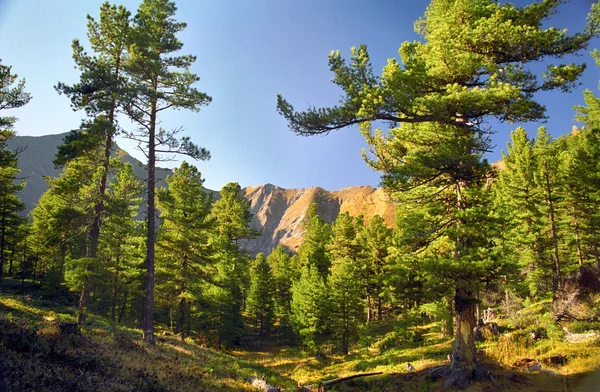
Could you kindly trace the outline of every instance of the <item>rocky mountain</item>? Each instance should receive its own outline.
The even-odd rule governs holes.
[[[382,216],[389,225],[394,225],[394,207],[382,189],[377,189],[367,186],[350,187],[337,191],[330,191],[317,187],[298,189],[286,189],[270,184],[258,186],[242,188],[242,194],[251,201],[251,211],[254,215],[251,227],[262,233],[259,237],[246,241],[242,244],[252,255],[261,252],[267,254],[280,243],[292,251],[296,251],[301,243],[303,236],[302,223],[310,205],[315,201],[318,205],[318,213],[326,222],[333,222],[339,213],[348,211],[352,216],[363,215],[367,220],[376,214]],[[20,195],[26,206],[28,211],[32,209],[41,196],[48,188],[44,176],[56,177],[61,172],[53,166],[52,162],[65,134],[34,137],[28,136],[18,136],[8,142],[8,147],[14,150],[22,151],[18,154],[21,176],[26,179],[27,185]],[[130,163],[140,178],[146,178],[146,172],[143,164],[123,151],[122,159]],[[172,172],[168,169],[157,170],[157,176],[160,180],[157,186],[163,186],[165,177]]]
[[[367,186],[360,186],[345,188],[339,191],[330,191],[317,187],[298,189],[284,189],[271,184],[267,184],[254,187],[243,188],[244,196],[251,201],[251,211],[254,215],[251,228],[261,231],[262,235],[258,238],[247,241],[243,244],[251,253],[268,252],[280,243],[292,251],[296,251],[302,242],[303,234],[303,228],[302,223],[310,205],[315,201],[318,206],[317,211],[320,217],[330,223],[334,221],[339,213],[348,212],[353,216],[363,215],[365,219],[369,219],[374,215],[381,215],[390,227],[394,223],[394,207],[383,190]]]

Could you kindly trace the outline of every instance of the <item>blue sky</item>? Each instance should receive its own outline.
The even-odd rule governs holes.
[[[380,71],[388,58],[395,57],[402,42],[419,38],[413,31],[413,22],[424,13],[428,1],[307,0],[303,1],[247,0],[179,0],[176,18],[187,23],[189,27],[179,36],[184,44],[183,53],[196,55],[198,59],[192,70],[202,77],[197,89],[212,96],[213,102],[198,113],[179,111],[167,113],[161,118],[162,126],[168,129],[183,126],[193,141],[211,151],[212,159],[207,162],[195,162],[206,179],[205,187],[217,190],[229,181],[237,181],[243,186],[271,183],[287,188],[318,186],[333,190],[356,185],[378,185],[379,174],[370,170],[360,157],[360,149],[366,145],[356,129],[347,129],[325,136],[306,138],[293,135],[276,111],[276,94],[281,93],[298,109],[336,104],[342,92],[330,82],[332,76],[327,67],[327,56],[331,50],[338,49],[347,54],[352,46],[367,44],[376,72]],[[98,17],[101,0],[0,0],[0,59],[26,80],[33,99],[28,105],[10,114],[20,118],[16,128],[19,135],[38,135],[62,133],[76,128],[85,114],[72,112],[67,98],[58,95],[53,87],[58,81],[72,83],[79,78],[71,57],[71,43],[74,37],[86,42],[86,14]],[[586,88],[596,91],[599,75],[588,53],[575,60],[590,62],[580,89],[570,94],[557,93],[541,95],[539,99],[547,106],[550,119],[546,125],[554,137],[569,132],[573,124],[573,106],[582,103],[582,91]],[[573,32],[582,28],[591,0],[574,0],[562,7],[550,23]],[[517,125],[498,125],[493,141],[497,146],[490,159],[497,160],[508,139],[508,133]],[[130,142],[119,140],[119,144],[135,156],[142,159]],[[139,1],[113,1],[125,5],[134,14]],[[526,124],[526,128],[533,135],[540,124]],[[177,166],[177,162],[167,162],[161,166]],[[596,39],[589,48],[600,47]],[[518,0],[518,6],[532,1]]]

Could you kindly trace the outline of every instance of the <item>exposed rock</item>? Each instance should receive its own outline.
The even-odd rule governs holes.
[[[242,194],[251,201],[251,212],[254,216],[251,224],[252,228],[262,233],[259,237],[245,241],[241,241],[241,245],[252,254],[262,252],[267,254],[280,243],[292,251],[296,251],[302,242],[304,233],[303,221],[310,204],[314,202],[318,203],[318,215],[328,223],[334,222],[340,212],[348,212],[353,216],[363,215],[366,221],[376,214],[382,216],[389,227],[394,224],[394,206],[383,190],[367,186],[359,186],[347,188],[337,191],[330,191],[317,187],[298,189],[286,189],[270,184],[258,186],[242,188]],[[68,133],[35,137],[25,136],[18,136],[8,141],[7,146],[13,150],[23,150],[19,155],[18,166],[27,183],[26,188],[19,193],[26,206],[25,214],[33,208],[41,196],[49,188],[43,176],[55,177],[60,174],[60,170],[54,167],[53,162],[58,147]],[[131,163],[135,174],[143,180],[147,177],[145,166],[116,146],[115,150],[123,161]],[[172,170],[157,168],[157,186],[164,186],[166,176],[172,174]],[[206,190],[214,194],[218,199],[218,192]]]
[[[329,223],[333,222],[340,213],[347,212],[353,216],[363,215],[366,221],[376,214],[382,216],[388,225],[392,226],[394,222],[394,206],[382,189],[377,189],[367,186],[361,186],[346,188],[339,191],[328,191],[318,187],[298,189],[284,189],[271,184],[245,188],[241,191],[251,202],[251,213],[255,214],[250,227],[263,233],[257,238],[241,242],[243,247],[253,254],[262,252],[267,254],[280,243],[290,250],[296,251],[302,242],[304,231],[303,222],[310,205],[314,202],[318,204],[317,212],[322,219]]]

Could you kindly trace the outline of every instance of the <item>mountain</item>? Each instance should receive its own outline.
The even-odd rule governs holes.
[[[244,241],[243,246],[252,253],[268,252],[280,243],[292,251],[296,251],[302,242],[303,234],[303,221],[310,205],[314,202],[318,204],[317,212],[322,219],[329,223],[333,222],[339,213],[348,212],[353,216],[363,215],[365,219],[369,219],[376,214],[382,216],[388,225],[392,226],[394,222],[394,206],[382,189],[378,189],[368,186],[360,186],[345,188],[339,191],[330,191],[317,187],[298,189],[284,189],[271,184],[252,187],[247,187],[243,189],[244,196],[251,201],[251,212],[255,215],[251,224],[253,229],[261,231],[262,235],[255,239]]]
[[[24,190],[20,191],[20,196],[26,206],[25,213],[29,212],[35,205],[43,193],[48,189],[48,185],[43,177],[56,177],[60,174],[61,170],[55,168],[53,163],[58,147],[63,144],[63,139],[68,133],[39,136],[18,136],[7,141],[8,148],[18,152],[18,167],[21,171],[20,177],[25,179],[27,184]],[[143,180],[147,177],[146,170],[143,164],[116,146],[115,151],[119,151],[122,160],[131,164],[135,173]],[[169,169],[157,168],[156,172],[157,186],[165,186],[164,178],[172,172]]]
[[[286,189],[270,184],[258,186],[242,188],[242,193],[251,203],[251,211],[254,215],[251,225],[253,229],[262,232],[259,237],[244,241],[242,245],[252,254],[262,252],[267,254],[280,243],[292,251],[296,251],[301,243],[303,236],[302,223],[310,205],[315,201],[318,205],[318,215],[327,222],[333,222],[339,213],[348,211],[352,216],[363,215],[367,220],[376,214],[382,216],[390,227],[394,223],[394,207],[383,190],[367,186],[350,187],[337,191],[330,191],[317,187],[298,189]],[[20,151],[18,155],[19,161],[18,166],[28,185],[19,194],[26,205],[26,212],[30,211],[48,187],[43,177],[47,176],[56,177],[61,172],[53,166],[53,162],[58,147],[67,133],[35,137],[27,136],[18,136],[6,143],[10,149]],[[120,149],[123,160],[132,164],[135,172],[142,179],[146,179],[146,171],[143,164]],[[157,169],[158,186],[165,186],[164,178],[172,172],[168,169]],[[218,199],[218,192],[207,190],[214,193]]]

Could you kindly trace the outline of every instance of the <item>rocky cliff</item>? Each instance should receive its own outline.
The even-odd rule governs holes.
[[[252,228],[262,233],[259,237],[244,242],[243,246],[252,254],[262,252],[267,254],[280,243],[292,251],[296,251],[302,241],[303,235],[302,223],[309,207],[315,201],[318,205],[318,213],[326,222],[333,222],[340,212],[348,212],[353,216],[363,215],[367,220],[376,214],[382,216],[390,227],[394,221],[394,206],[382,190],[366,186],[351,187],[336,191],[330,191],[317,187],[298,189],[286,189],[270,184],[242,188],[243,195],[250,200],[253,217]],[[26,212],[32,209],[40,197],[49,188],[43,177],[48,176],[55,177],[61,172],[53,166],[52,162],[65,134],[34,137],[24,136],[14,138],[8,142],[9,148],[22,150],[18,156],[21,175],[27,181],[27,186],[20,194],[27,207]],[[142,180],[146,177],[145,168],[140,162],[125,153],[122,159],[132,164],[135,171]],[[161,169],[156,173],[160,180],[157,186],[164,186],[163,179],[172,172],[167,169]]]
[[[268,253],[280,243],[292,251],[296,251],[302,242],[303,234],[303,221],[309,207],[313,202],[317,203],[319,216],[327,222],[333,222],[340,212],[348,212],[353,216],[363,215],[365,219],[369,219],[374,215],[381,215],[389,225],[393,225],[394,219],[394,207],[382,189],[377,189],[367,186],[361,186],[346,188],[339,191],[330,191],[317,187],[298,189],[284,189],[271,184],[244,188],[244,196],[251,201],[251,211],[254,215],[252,223],[252,228],[262,233],[260,237],[245,242],[244,246],[252,253],[264,252]]]

